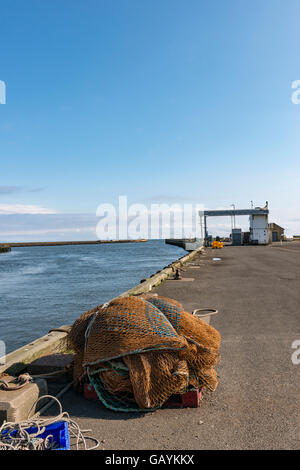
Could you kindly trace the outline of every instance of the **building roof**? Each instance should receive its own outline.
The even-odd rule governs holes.
[[[284,231],[285,229],[277,224],[275,223],[269,223],[269,227],[272,231],[272,229],[276,230],[280,230]]]
[[[257,208],[259,209],[249,209],[219,210],[209,210],[201,211],[198,213],[202,216],[230,216],[251,215],[265,215],[269,214],[269,210],[267,209],[263,209]]]

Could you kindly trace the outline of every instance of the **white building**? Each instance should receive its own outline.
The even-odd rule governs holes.
[[[250,237],[249,239],[250,243],[264,245],[269,243],[268,217],[268,214],[251,214],[249,218],[250,228]],[[258,209],[260,208],[255,208]]]

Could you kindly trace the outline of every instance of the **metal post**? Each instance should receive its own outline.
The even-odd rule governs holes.
[[[204,245],[207,246],[207,240],[208,236],[207,229],[207,225],[206,216],[204,216],[204,235],[205,233]]]
[[[233,214],[233,228],[236,228],[235,219],[235,214]],[[231,204],[231,205],[233,208],[235,212],[235,204]]]

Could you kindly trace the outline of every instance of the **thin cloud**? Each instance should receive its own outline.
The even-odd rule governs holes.
[[[195,197],[180,195],[164,195],[160,194],[162,195],[156,195],[147,197],[142,200],[143,202],[150,203],[165,203],[172,204],[176,203],[181,204],[184,202],[191,202],[189,203],[195,202],[199,203],[199,198]]]
[[[54,210],[34,205],[12,204],[0,204],[0,214],[2,215],[17,214],[55,214],[56,212]]]
[[[0,238],[1,242],[16,242],[55,241],[86,240],[97,240],[96,233],[96,227],[99,219],[93,214],[45,213],[24,213],[0,214]]]
[[[32,188],[27,190],[27,192],[39,192],[43,191],[43,188],[38,188],[40,187],[36,188]]]
[[[95,226],[89,226],[87,227],[81,227],[53,229],[41,229],[10,231],[1,231],[0,234],[2,236],[27,235],[41,235],[55,233],[59,234],[64,233],[83,233],[90,232],[95,233]]]
[[[21,188],[20,186],[5,186],[1,185],[0,188],[0,194],[11,194],[16,192],[22,189]]]
[[[43,191],[43,188],[39,187],[27,188],[23,186],[16,186],[10,185],[12,186],[6,185],[0,185],[0,194],[10,194],[21,191],[26,192],[39,192]]]

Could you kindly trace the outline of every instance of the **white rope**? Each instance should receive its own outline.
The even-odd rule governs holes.
[[[218,314],[218,310],[217,309],[207,308],[198,308],[200,309],[195,309],[192,314],[199,318],[213,315]],[[207,312],[205,313],[197,313],[199,312]]]
[[[61,403],[56,397],[49,395],[43,395],[36,400],[29,411],[27,420],[15,423],[11,422],[4,422],[0,428],[0,450],[53,450],[58,445],[54,442],[52,434],[44,438],[39,437],[45,430],[46,426],[62,421],[67,422],[69,430],[70,436],[71,437],[76,439],[76,449],[81,451],[80,446],[83,446],[84,450],[89,450],[96,449],[101,443],[95,438],[91,436],[83,435],[87,432],[91,432],[91,430],[81,430],[76,422],[71,418],[67,412],[63,412]],[[30,414],[37,403],[41,400],[49,397],[52,400],[56,401],[59,407],[59,414],[55,417],[49,417],[43,418],[34,416],[30,418]],[[34,434],[30,434],[25,430],[31,427],[37,428],[37,430]],[[92,441],[96,444],[89,448],[87,446],[87,439]],[[16,429],[17,434],[13,437],[9,434]]]

